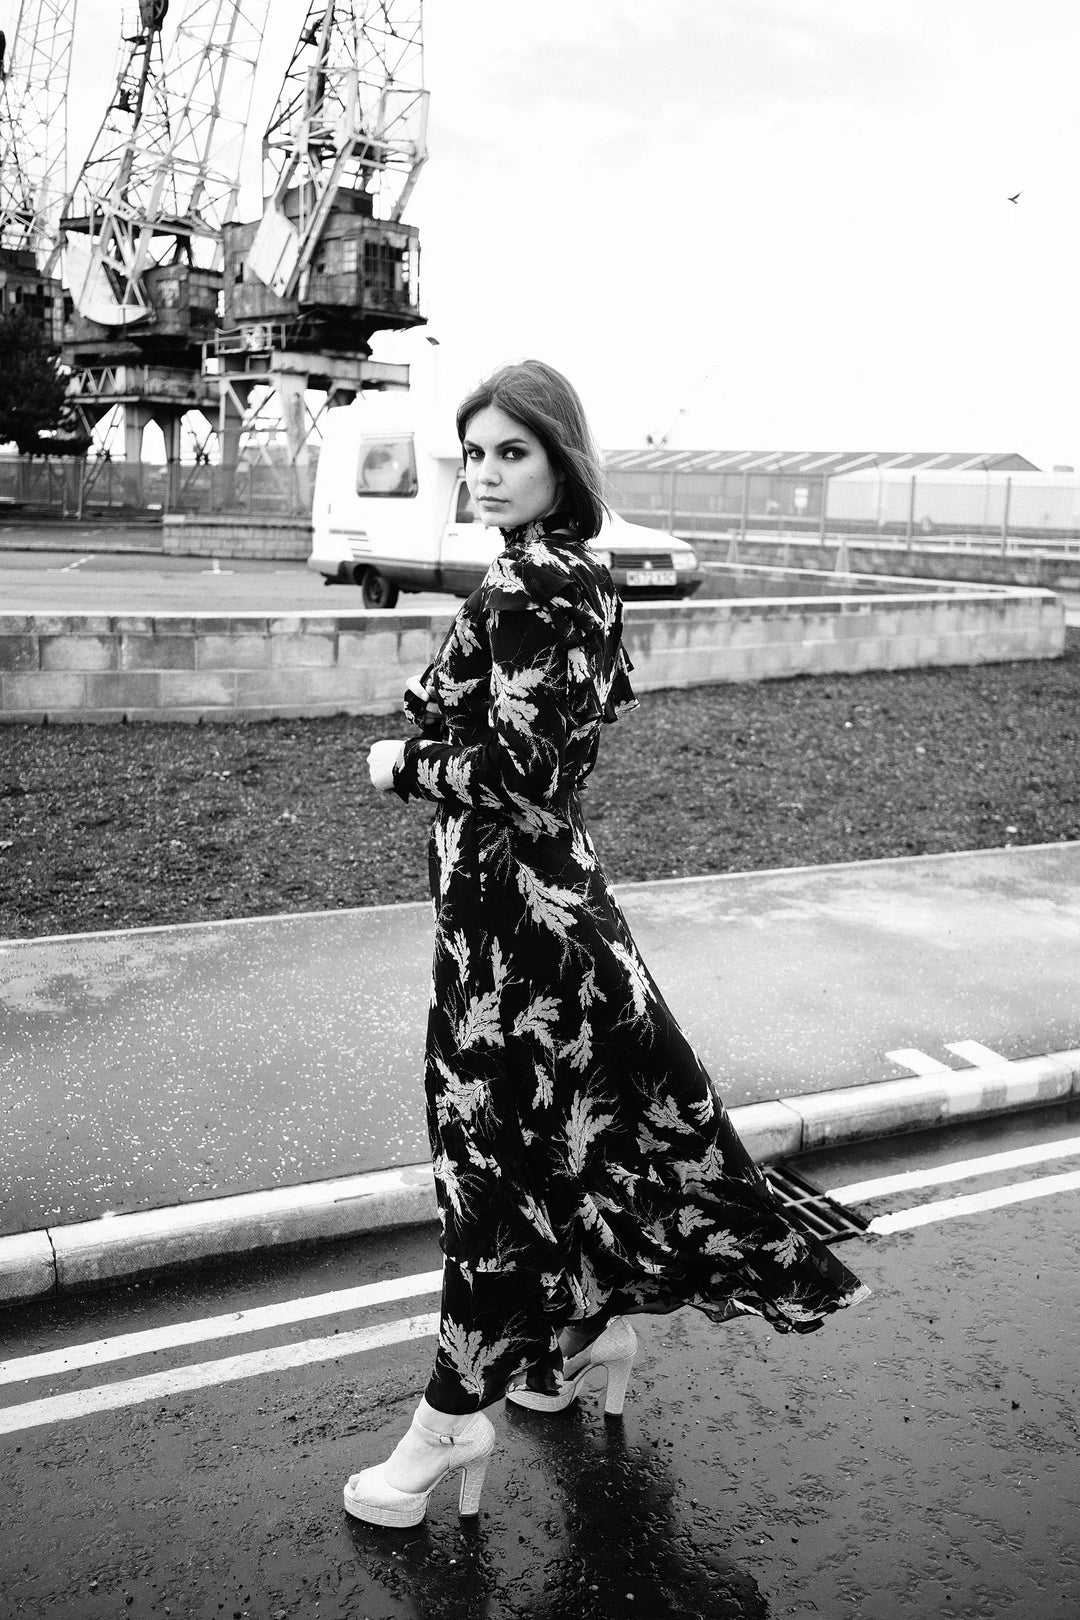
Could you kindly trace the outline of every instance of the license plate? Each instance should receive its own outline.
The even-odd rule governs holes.
[[[658,587],[675,586],[677,578],[676,571],[672,569],[631,569],[626,572],[626,586],[631,587]]]

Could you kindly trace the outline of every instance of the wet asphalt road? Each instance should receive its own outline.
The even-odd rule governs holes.
[[[14,550],[0,529],[0,611],[16,613],[96,613],[233,612],[364,611],[359,589],[352,585],[329,585],[302,561],[260,561],[148,555],[137,551],[111,553],[91,549],[101,538],[89,535],[86,548],[59,552]],[[402,594],[400,608],[428,612],[455,612],[459,601],[451,595],[430,592]]]
[[[432,1347],[426,1324],[438,1254],[430,1229],[346,1243],[8,1311],[0,1321],[6,1358],[58,1351],[111,1336],[223,1316],[232,1334],[90,1364],[0,1384],[6,1534],[0,1556],[0,1616],[85,1620],[122,1615],[267,1620],[584,1620],[849,1616],[856,1620],[1074,1620],[1080,1608],[1077,1316],[1080,1305],[1080,1225],[1077,1221],[1080,1105],[975,1128],[900,1139],[802,1162],[816,1184],[830,1189],[921,1166],[940,1179],[922,1188],[858,1195],[865,1216],[918,1209],[930,1224],[845,1241],[843,1256],[875,1290],[873,1299],[811,1336],[780,1338],[752,1320],[716,1328],[691,1311],[639,1323],[642,1345],[623,1421],[604,1420],[598,1388],[557,1419],[507,1409],[478,1521],[460,1526],[453,1489],[436,1490],[425,1525],[407,1533],[369,1529],[341,1512],[342,1479],[389,1449],[422,1388]],[[420,1279],[399,1299],[315,1317],[313,1297],[401,1277]],[[955,1197],[1020,1200],[944,1219],[939,1202]],[[964,1176],[972,1160],[1032,1146],[1042,1156],[1028,1165],[995,1160]],[[72,1401],[81,1391],[84,1409],[10,1410],[40,1400]],[[228,1361],[273,1349],[296,1365]],[[239,1313],[269,1306],[285,1315],[297,1320],[239,1319]],[[153,1374],[175,1375],[173,1389],[129,1383]],[[372,1348],[341,1338],[364,1330]]]
[[[16,613],[232,612],[352,611],[362,609],[359,589],[350,585],[328,585],[303,562],[164,556],[153,552],[161,544],[160,529],[109,531],[94,526],[66,527],[61,535],[47,525],[32,531],[0,525],[0,611]],[[423,612],[457,611],[457,598],[441,593],[404,593],[398,607]],[[1080,593],[1065,593],[1067,623],[1080,626]],[[59,537],[70,549],[55,549]],[[111,545],[128,549],[106,550]]]

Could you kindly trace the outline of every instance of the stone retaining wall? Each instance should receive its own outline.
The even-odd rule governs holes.
[[[252,517],[240,515],[206,515],[165,513],[161,525],[163,553],[172,555],[306,561],[311,551],[312,528],[309,520],[297,517]]]
[[[192,721],[396,712],[404,682],[429,664],[449,624],[450,613],[326,611],[293,616],[159,614],[152,616],[0,615],[0,719],[10,721]],[[814,674],[1056,657],[1064,647],[1064,607],[1049,591],[988,589],[967,593],[725,600],[630,604],[626,609],[626,639],[638,691]]]

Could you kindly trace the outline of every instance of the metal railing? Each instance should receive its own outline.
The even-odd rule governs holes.
[[[78,517],[108,513],[153,516],[163,512],[281,516],[298,516],[310,513],[312,466],[305,469],[284,463],[243,463],[234,470],[205,462],[162,465],[111,458],[28,458],[0,456],[0,503],[38,509],[60,516]]]
[[[790,539],[870,538],[922,548],[988,550],[1035,549],[1074,556],[1080,547],[1080,478],[973,473],[947,478],[926,473],[889,478],[867,474],[856,478],[757,471],[728,473],[612,469],[605,474],[613,506],[628,520],[673,531],[688,539],[746,538],[757,534]]]

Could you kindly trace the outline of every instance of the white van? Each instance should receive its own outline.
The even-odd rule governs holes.
[[[393,608],[401,591],[443,591],[464,597],[477,587],[502,544],[498,530],[481,525],[465,486],[459,445],[426,425],[413,396],[389,393],[361,398],[328,414],[316,473],[312,517],[312,551],[307,565],[330,581],[358,584],[366,608]],[[628,598],[686,597],[695,591],[705,578],[692,547],[668,533],[632,524],[612,514],[592,544],[609,567],[619,593]]]

